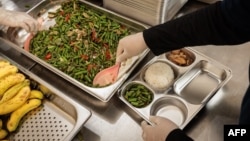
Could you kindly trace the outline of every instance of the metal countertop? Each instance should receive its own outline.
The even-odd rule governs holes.
[[[208,56],[218,61],[232,69],[233,75],[232,79],[223,87],[185,128],[184,131],[196,141],[223,141],[223,124],[237,124],[240,110],[241,102],[248,85],[248,70],[250,51],[250,42],[244,44],[233,46],[215,46],[211,45],[194,47],[195,49]],[[86,93],[80,89],[70,84],[48,70],[38,65],[34,68],[33,72],[59,89],[62,90],[72,98],[88,108],[92,111],[92,116],[86,123],[74,140],[77,141],[82,138],[86,141],[142,141],[141,135],[142,131],[140,127],[141,118],[132,111],[115,95],[111,99],[110,101],[106,103],[99,100]],[[39,2],[41,0],[7,0],[2,0],[3,7],[6,4],[11,3],[21,11],[27,11],[27,6],[35,5],[35,2]],[[189,3],[185,5],[179,14],[187,13],[201,6],[205,6],[201,3]],[[135,72],[151,58],[154,56],[150,53],[140,65],[135,70]],[[25,62],[27,58],[19,58],[23,56],[12,55],[14,60],[16,59],[23,60],[19,63]]]

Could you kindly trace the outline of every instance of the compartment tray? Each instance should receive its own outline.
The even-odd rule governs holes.
[[[168,60],[167,56],[170,52],[154,57],[120,88],[118,92],[118,97],[141,117],[149,123],[153,125],[149,120],[150,115],[162,116],[168,118],[177,124],[180,128],[184,128],[217,92],[219,90],[229,81],[232,76],[232,72],[229,68],[218,62],[206,56],[191,48],[183,48],[182,51],[189,53],[193,60],[194,60],[191,64],[183,66],[177,64],[170,60]],[[147,84],[144,78],[145,69],[150,65],[157,62],[164,62],[172,68],[174,72],[175,76],[174,82],[167,86],[162,90],[158,90]],[[124,98],[127,88],[134,83],[139,83],[144,86],[151,90],[154,94],[153,99],[151,103],[144,107],[138,108],[132,105],[128,100]],[[138,98],[136,102],[142,102]],[[164,81],[159,81],[160,84]],[[156,72],[159,73],[160,71]]]

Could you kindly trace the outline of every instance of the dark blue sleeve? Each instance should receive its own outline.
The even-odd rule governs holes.
[[[222,11],[223,15],[228,23],[232,25],[232,26],[240,31],[245,31],[243,30],[250,31],[250,1],[248,0],[224,0],[221,5],[222,9]]]
[[[240,44],[249,41],[250,39],[250,0],[225,0],[214,3],[192,13],[183,16],[178,18],[156,26],[150,28],[143,31],[144,40],[154,54],[158,55],[171,50],[178,49],[183,47],[213,44],[214,45],[231,45]]]
[[[247,90],[243,98],[241,106],[240,116],[239,120],[239,124],[245,124],[250,125],[250,111],[249,113],[250,105],[250,85],[249,85]],[[249,76],[249,82],[250,80],[250,65],[249,63],[249,67],[248,74],[249,72],[248,78]]]
[[[193,141],[193,139],[186,135],[183,131],[179,129],[176,129],[174,130],[167,136],[166,141]]]
[[[241,106],[240,116],[239,120],[239,124],[248,125],[250,125],[250,111],[249,113],[250,105],[250,86],[249,86],[243,98]]]

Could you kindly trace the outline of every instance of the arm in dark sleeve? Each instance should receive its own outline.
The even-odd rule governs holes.
[[[250,11],[250,0],[224,0],[223,2],[219,1],[206,7],[189,14],[167,22],[150,28],[143,31],[144,40],[148,46],[155,55],[158,55],[171,50],[178,49],[183,47],[192,46],[213,44],[214,45],[231,45],[238,44],[246,42],[250,40],[250,17],[249,19]]]
[[[186,135],[183,131],[179,129],[176,129],[174,130],[167,136],[166,141],[193,141],[193,139],[192,139]]]

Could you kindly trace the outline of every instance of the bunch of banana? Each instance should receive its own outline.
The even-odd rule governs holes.
[[[0,118],[0,140],[5,139],[9,132],[12,132],[16,130],[19,125],[20,121],[27,113],[36,108],[42,104],[42,100],[44,97],[43,93],[39,90],[32,90],[30,86],[30,80],[26,78],[24,74],[18,72],[18,68],[15,66],[10,64],[10,62],[6,61],[0,60],[0,116],[4,115],[8,117],[7,123],[4,123]],[[6,129],[4,128],[6,125]]]
[[[4,139],[8,134],[8,132],[4,129],[2,129],[3,122],[1,118],[0,121],[0,139]]]

